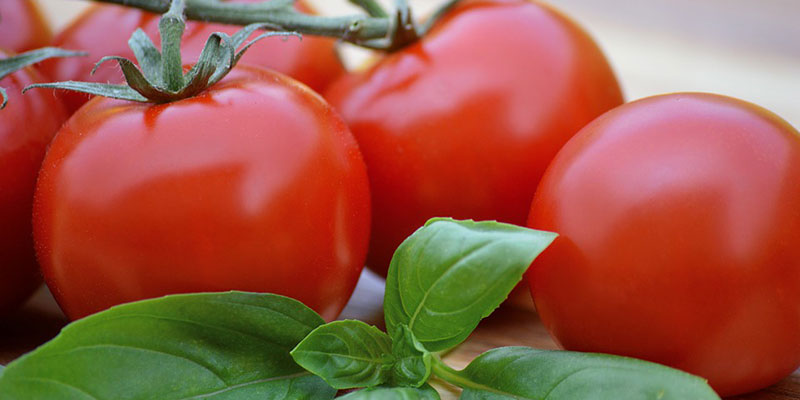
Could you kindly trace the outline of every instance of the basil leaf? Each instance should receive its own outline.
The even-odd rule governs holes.
[[[393,369],[393,374],[392,383],[396,386],[405,386],[420,387],[427,381],[431,374],[431,355],[414,336],[414,335],[406,325],[400,325],[392,337],[392,353],[396,359]]]
[[[638,400],[643,399],[686,400],[720,399],[703,379],[662,365],[634,359],[610,355],[556,351],[545,351],[522,347],[507,347],[491,350],[478,357],[461,372],[454,372],[464,387],[461,400],[537,399],[581,399]]]
[[[342,400],[441,400],[438,392],[429,385],[426,384],[420,388],[400,387],[380,387],[356,391],[338,398]]]
[[[391,351],[391,338],[377,328],[360,321],[350,320],[346,321],[337,321],[318,327],[290,353],[297,363],[309,371],[321,377],[334,388],[343,389],[376,386],[388,381],[394,361]]]
[[[67,326],[56,338],[8,365],[0,379],[0,398],[19,399],[160,399],[164,400],[193,398],[216,399],[284,398],[290,391],[292,398],[331,399],[336,393],[323,380],[305,371],[292,360],[289,351],[316,327],[324,323],[321,317],[298,301],[277,295],[232,292],[228,293],[178,295],[122,305],[77,321]]]
[[[474,329],[482,318],[486,317],[505,300],[531,263],[557,236],[553,233],[537,231],[512,225],[493,222],[458,221],[437,218],[429,221],[399,246],[391,262],[386,282],[384,306],[387,331],[392,333],[401,324],[406,324],[428,351],[435,352],[449,349],[462,342]]]

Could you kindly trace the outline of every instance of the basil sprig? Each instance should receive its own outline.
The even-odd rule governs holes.
[[[340,397],[349,400],[439,400],[439,395],[428,383],[433,376],[464,389],[461,398],[486,400],[503,399],[720,399],[703,379],[658,364],[615,356],[511,347],[489,350],[459,372],[449,367],[435,354],[458,345],[508,296],[532,261],[555,239],[557,235],[494,222],[459,221],[439,218],[430,221],[406,240],[395,253],[387,279],[384,307],[388,334],[360,321],[338,321],[326,324],[316,313],[295,300],[269,294],[229,293],[172,296],[120,306],[73,323],[55,339],[0,370],[0,398],[29,399],[291,399],[332,399],[338,389],[358,389]]]

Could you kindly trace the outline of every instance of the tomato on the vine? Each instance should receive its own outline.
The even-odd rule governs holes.
[[[535,187],[551,158],[572,135],[597,116],[623,102],[618,82],[599,48],[579,26],[558,12],[542,4],[524,0],[476,0],[463,2],[447,14],[428,35],[411,45],[384,57],[366,72],[346,76],[332,85],[326,96],[343,115],[357,138],[367,164],[373,199],[373,228],[367,266],[384,275],[396,246],[434,215],[524,224]]]
[[[61,81],[122,82],[122,75],[117,67],[110,63],[99,67],[94,74],[90,75],[94,64],[103,56],[111,54],[133,59],[133,54],[127,44],[131,34],[139,27],[152,38],[158,38],[158,15],[136,9],[114,5],[94,5],[56,36],[53,45],[61,48],[85,50],[89,53],[88,57],[56,59],[42,63],[42,71],[54,80]],[[334,40],[307,35],[301,40],[294,38],[264,41],[250,50],[241,60],[246,63],[267,67],[295,78],[317,91],[322,91],[335,79],[344,73],[344,68],[336,52]],[[200,54],[207,38],[214,32],[232,34],[238,30],[236,26],[188,21],[183,38],[182,49],[185,63],[194,62]],[[72,92],[59,92],[70,112],[74,112],[89,99],[88,95]],[[300,0],[296,7],[303,12],[311,12],[310,6]],[[254,2],[260,0],[233,0],[237,2]],[[159,41],[154,39],[157,46]]]
[[[67,117],[62,105],[49,93],[32,93],[22,96],[21,90],[30,84],[43,82],[40,74],[32,68],[24,68],[0,80],[0,86],[6,89],[9,97],[7,106],[0,111],[0,253],[2,257],[0,272],[0,314],[6,313],[21,305],[41,283],[41,279],[35,257],[32,237],[31,214],[35,182],[48,143]],[[8,55],[0,50],[0,59]]]
[[[542,179],[531,207],[529,227],[557,232],[561,235],[532,265],[527,278],[541,318],[558,343],[570,350],[614,353],[658,362],[702,376],[723,396],[753,391],[776,382],[800,366],[800,141],[798,132],[777,116],[755,105],[723,96],[693,93],[658,96],[623,105],[590,123],[560,151]]]
[[[336,317],[349,299],[363,267],[367,246],[370,214],[368,185],[365,168],[355,140],[342,120],[320,96],[292,79],[265,69],[240,65],[227,77],[198,96],[160,105],[142,104],[99,98],[93,99],[73,115],[55,137],[45,159],[36,190],[34,217],[36,248],[46,281],[64,312],[73,320],[116,304],[173,293],[234,290],[277,293],[299,299],[329,320]]]
[[[46,21],[34,0],[1,0],[0,5],[0,48],[20,52],[46,46],[50,41],[52,34]]]

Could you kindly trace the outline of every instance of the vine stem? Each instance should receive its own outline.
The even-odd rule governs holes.
[[[432,359],[432,374],[444,381],[450,384],[463,389],[473,389],[493,393],[504,396],[508,396],[510,394],[501,392],[494,388],[489,387],[473,381],[466,377],[463,373],[452,368],[446,364],[438,357],[434,356]]]
[[[162,41],[162,75],[166,84],[166,88],[171,91],[178,91],[184,86],[183,72],[183,68],[181,56],[181,42],[183,34],[185,30],[185,24],[183,15],[185,10],[185,0],[173,0],[168,11],[163,14],[159,22],[159,30]]]
[[[448,383],[463,389],[466,388],[472,388],[476,389],[483,388],[482,386],[464,377],[456,370],[446,364],[438,357],[433,356],[432,359],[432,373],[437,377]]]
[[[306,34],[333,37],[367,47],[376,39],[385,39],[393,30],[391,18],[360,15],[329,17],[309,15],[296,11],[293,7],[294,1],[280,0],[265,1],[256,3],[232,3],[215,0],[185,0],[185,14],[188,19],[238,25],[247,25],[255,23],[266,23],[280,30],[294,31]],[[137,8],[154,13],[162,14],[169,10],[170,0],[93,0],[97,2],[114,4]],[[365,5],[372,2],[359,1]]]

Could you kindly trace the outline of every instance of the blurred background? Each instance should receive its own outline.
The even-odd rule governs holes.
[[[800,0],[551,0],[552,4],[577,21],[591,33],[608,55],[629,100],[662,93],[681,91],[698,91],[713,92],[741,98],[772,110],[800,129]],[[91,2],[84,0],[39,0],[56,28],[64,25]],[[309,0],[322,14],[337,14],[357,12],[346,0]],[[439,0],[409,0],[423,17],[443,1]],[[347,49],[347,57],[358,58],[359,54]]]

